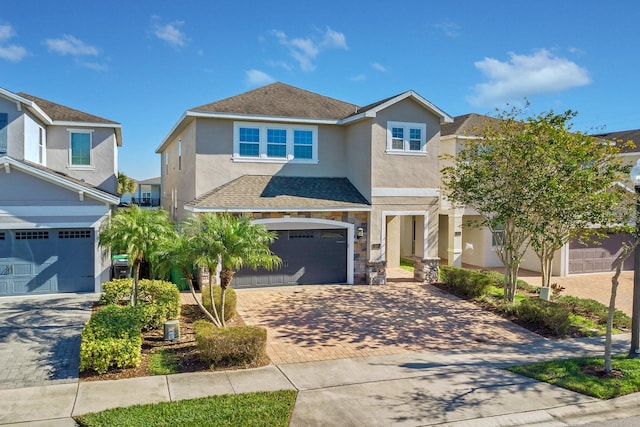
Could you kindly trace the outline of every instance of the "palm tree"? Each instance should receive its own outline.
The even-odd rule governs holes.
[[[125,208],[119,209],[102,224],[98,241],[104,256],[108,256],[109,253],[116,254],[127,254],[130,261],[133,265],[133,284],[131,298],[131,305],[136,305],[138,298],[137,291],[139,278],[140,266],[144,258],[160,248],[163,241],[170,239],[175,233],[166,211],[162,210],[144,210],[135,204]]]
[[[221,308],[222,316],[218,315],[213,293],[213,276],[219,263],[219,259],[221,248],[220,243],[217,239],[217,231],[219,227],[218,216],[206,213],[201,215],[192,215],[186,219],[181,224],[181,228],[189,243],[188,245],[191,255],[191,263],[197,267],[209,269],[209,295],[212,306],[213,315],[207,312],[207,316],[211,318],[214,324],[220,327],[225,327],[224,315],[224,307]]]
[[[254,269],[261,267],[271,270],[281,265],[281,259],[270,251],[270,245],[276,240],[276,234],[267,230],[263,225],[253,223],[251,217],[247,215],[239,216],[232,216],[227,213],[221,214],[209,214],[216,234],[212,239],[218,242],[221,268],[220,275],[222,318],[224,318],[224,305],[225,291],[231,284],[234,274],[241,268],[245,267]]]
[[[117,192],[120,194],[125,194],[134,193],[137,187],[135,180],[134,180],[123,173],[118,171],[117,182],[118,180],[117,187]]]

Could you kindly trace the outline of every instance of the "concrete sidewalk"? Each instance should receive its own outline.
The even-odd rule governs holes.
[[[603,354],[603,337],[592,338],[564,340],[546,340],[527,345],[516,343],[478,347],[471,350],[438,351],[276,365],[250,370],[181,374],[110,381],[86,382],[9,390],[0,390],[0,424],[15,424],[22,426],[75,426],[70,417],[109,408],[192,398],[211,395],[285,389],[299,390],[291,426],[385,426],[392,425],[507,426],[526,425],[555,426],[574,425],[640,415],[640,393],[606,401],[601,401],[504,371],[502,367],[512,364],[560,358]],[[624,353],[628,346],[629,335],[614,336],[614,352]]]

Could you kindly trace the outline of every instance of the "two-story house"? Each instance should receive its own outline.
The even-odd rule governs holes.
[[[467,227],[469,221],[477,221],[481,219],[477,212],[467,207],[462,208],[453,206],[443,197],[441,201],[439,232],[439,256],[449,264],[459,266],[466,265],[485,268],[502,267],[502,263],[496,252],[496,239],[488,228]],[[615,259],[622,250],[623,242],[630,241],[630,235],[611,233],[602,238],[583,243],[577,238],[564,245],[555,255],[552,271],[553,276],[564,276],[572,274],[607,272],[612,271]],[[450,165],[451,160],[446,156],[455,156],[469,139],[477,138],[478,130],[483,128],[487,122],[496,119],[473,113],[455,117],[453,122],[442,125],[440,147],[442,155],[440,169]],[[620,154],[626,164],[633,164],[640,156],[640,130],[631,130],[594,135],[605,140],[626,142],[631,139],[636,146],[623,148]],[[521,268],[540,272],[540,262],[538,257],[530,247],[525,254]],[[633,257],[629,257],[623,266],[625,270],[633,270]],[[630,182],[621,184],[630,187]]]
[[[401,256],[416,258],[420,273],[426,271],[433,277],[438,265],[439,154],[440,124],[452,121],[450,116],[417,93],[410,91],[362,107],[280,83],[275,83],[242,94],[187,110],[155,151],[161,155],[161,204],[178,221],[190,213],[225,212],[252,215],[255,222],[263,224],[279,236],[271,249],[284,260],[278,271],[244,270],[235,275],[234,287],[302,283],[385,283],[385,268],[399,266]]]
[[[102,282],[109,279],[109,260],[103,258],[97,244],[97,236],[100,225],[119,201],[116,191],[117,183],[117,147],[122,144],[121,127],[118,123],[23,93],[16,93],[0,88],[0,296],[42,293],[100,291]]]
[[[160,177],[150,178],[150,179],[135,181],[136,185],[136,189],[131,193],[121,195],[121,205],[128,204],[135,204],[147,209],[152,208],[156,208],[160,206],[160,187],[161,181]]]

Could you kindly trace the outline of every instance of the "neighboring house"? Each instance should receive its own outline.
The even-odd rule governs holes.
[[[160,191],[161,178],[159,177],[140,181],[135,181],[136,185],[136,190],[132,193],[123,194],[121,197],[121,204],[130,204],[128,203],[136,204],[143,208],[154,208],[160,206],[160,202],[161,190]]]
[[[42,293],[100,291],[102,282],[109,279],[109,260],[103,259],[97,244],[97,235],[100,225],[119,201],[117,193],[117,147],[122,145],[121,124],[23,93],[16,93],[0,88],[0,217],[0,296]]]
[[[444,197],[441,204],[439,231],[439,256],[446,264],[459,266],[463,264],[481,267],[501,267],[502,263],[496,253],[496,240],[488,228],[474,228],[464,225],[470,221],[480,220],[479,214],[471,208],[454,208]],[[612,271],[612,263],[620,252],[624,241],[629,241],[629,235],[611,234],[605,238],[582,245],[577,238],[564,246],[555,256],[552,274],[558,276],[583,273],[608,272]],[[442,126],[440,146],[441,154],[456,155],[467,139],[476,138],[477,130],[483,127],[487,120],[496,120],[476,113],[455,117],[453,122]],[[635,141],[636,148],[624,148],[620,156],[631,165],[640,157],[640,130],[634,130],[595,135],[607,140],[622,141]],[[533,250],[529,248],[520,267],[534,271],[540,271],[539,259]],[[633,269],[633,260],[631,256],[624,265],[624,269]],[[448,160],[442,158],[440,169],[450,164]]]
[[[187,110],[155,151],[161,155],[162,206],[178,221],[190,213],[225,212],[248,214],[280,236],[271,249],[283,259],[283,268],[273,272],[244,270],[236,274],[235,287],[304,283],[385,283],[386,267],[399,266],[401,256],[415,258],[418,276],[426,273],[432,281],[438,265],[439,162],[440,124],[452,121],[450,116],[415,92],[409,91],[362,107],[280,83],[276,83],[229,98]]]

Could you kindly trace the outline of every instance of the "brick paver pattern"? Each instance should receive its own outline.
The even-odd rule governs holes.
[[[263,326],[268,330],[267,353],[274,364],[302,362],[413,352],[417,351],[465,348],[482,344],[521,343],[544,339],[492,313],[481,310],[472,304],[442,292],[433,286],[420,284],[406,277],[397,279],[385,286],[317,285],[238,290],[238,311],[245,323]]]

